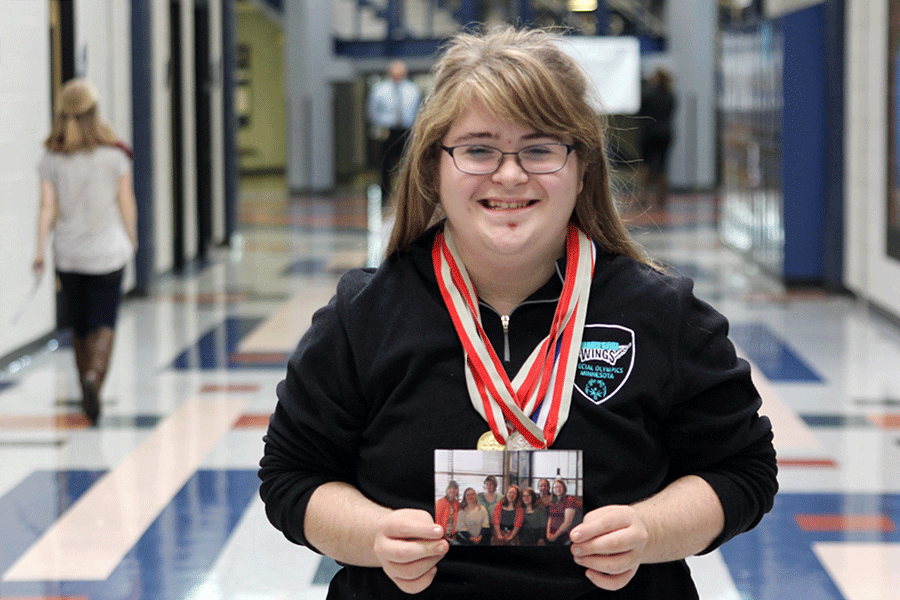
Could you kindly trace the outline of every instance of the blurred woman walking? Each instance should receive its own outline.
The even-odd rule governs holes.
[[[39,275],[44,271],[46,247],[52,232],[54,262],[72,329],[72,343],[82,391],[81,407],[91,424],[96,425],[101,411],[100,392],[109,366],[119,305],[124,267],[133,257],[137,247],[137,208],[133,189],[130,151],[98,116],[98,92],[89,81],[74,79],[63,86],[51,132],[45,143],[46,151],[38,167],[40,182],[40,204],[37,247],[33,268]]]

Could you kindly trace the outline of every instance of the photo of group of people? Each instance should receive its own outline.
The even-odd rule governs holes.
[[[452,545],[485,546],[537,546],[570,544],[568,532],[580,522],[583,514],[583,484],[581,451],[559,451],[553,450],[519,451],[435,450],[435,522],[444,528],[445,536]]]

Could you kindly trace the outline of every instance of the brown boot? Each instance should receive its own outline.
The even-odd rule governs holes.
[[[82,392],[81,405],[84,412],[88,415],[92,414],[93,408],[89,412],[88,408],[100,404],[93,397],[93,387],[85,384],[95,376],[90,372],[88,365],[90,360],[88,352],[87,337],[78,336],[73,333],[71,341],[80,384]],[[96,420],[92,420],[92,425],[95,421]],[[90,416],[87,417],[91,420]]]
[[[92,425],[96,425],[101,411],[100,398],[100,393],[109,365],[113,345],[114,335],[113,329],[106,327],[101,327],[90,332],[85,339],[86,352],[85,369],[81,376],[82,396],[82,409]]]

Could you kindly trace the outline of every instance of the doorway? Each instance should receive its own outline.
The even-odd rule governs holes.
[[[183,272],[186,265],[185,255],[184,182],[183,168],[184,162],[183,119],[182,101],[183,93],[182,46],[182,27],[180,1],[170,0],[169,7],[170,24],[168,77],[169,81],[171,109],[171,136],[172,180],[173,252],[173,270],[177,273]]]
[[[75,0],[49,0],[49,25],[50,63],[51,121],[56,107],[62,85],[67,81],[75,77],[75,43],[74,10]],[[65,304],[65,300],[59,287],[57,285],[56,298],[56,329],[61,330],[65,329],[70,325]]]
[[[212,98],[213,86],[210,50],[210,13],[208,3],[198,1],[194,9],[194,36],[195,110],[195,134],[197,225],[197,258],[202,264],[206,261],[213,236],[213,191],[212,187],[213,173],[212,148]]]

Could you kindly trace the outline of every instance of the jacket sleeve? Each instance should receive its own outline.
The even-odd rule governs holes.
[[[723,532],[704,552],[710,552],[736,535],[753,528],[772,507],[778,487],[776,455],[771,424],[768,418],[760,415],[762,400],[751,380],[750,364],[736,356],[735,346],[728,340],[728,321],[707,304],[694,297],[690,280],[683,279],[675,283],[680,292],[681,326],[672,348],[675,377],[673,402],[664,431],[672,462],[671,471],[672,479],[689,474],[700,476],[708,482],[717,494],[724,509],[725,521]]]
[[[337,294],[330,303],[315,313],[310,327],[288,362],[286,377],[277,387],[278,401],[264,438],[264,453],[260,463],[261,495],[269,519],[290,541],[311,547],[304,535],[303,527],[306,508],[314,489],[327,482],[340,481],[355,485],[355,467],[360,433],[365,425],[367,410],[360,388],[350,345],[345,327],[344,300],[355,286],[353,275],[347,274],[340,282]]]
[[[441,498],[435,501],[435,523],[442,526],[446,529],[450,523],[449,523],[451,508],[451,506],[445,499]]]

